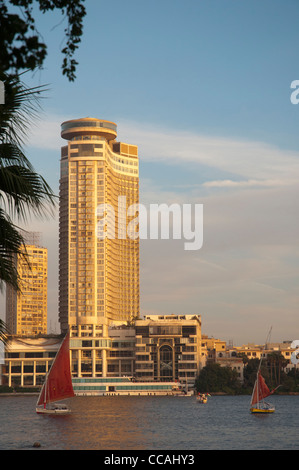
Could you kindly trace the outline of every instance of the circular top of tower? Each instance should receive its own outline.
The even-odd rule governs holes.
[[[82,135],[96,135],[105,137],[108,141],[116,139],[117,133],[117,128],[116,124],[110,121],[103,120],[94,118],[82,118],[63,122],[61,125],[61,137],[67,140],[72,140],[75,136]]]

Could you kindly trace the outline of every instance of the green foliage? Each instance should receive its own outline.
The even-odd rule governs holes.
[[[26,139],[27,131],[31,124],[32,119],[37,117],[39,110],[39,99],[44,87],[28,88],[20,81],[20,75],[26,71],[41,68],[46,57],[47,49],[35,25],[35,19],[33,14],[35,2],[41,12],[45,14],[49,11],[58,10],[68,19],[68,24],[64,31],[66,43],[62,50],[63,57],[62,72],[70,81],[74,81],[77,62],[73,58],[83,32],[83,19],[86,13],[83,0],[34,0],[0,0],[0,79],[5,85],[5,104],[0,104],[0,290],[6,282],[19,290],[19,280],[15,262],[16,254],[22,254],[24,246],[24,239],[13,219],[15,217],[26,221],[31,214],[44,216],[50,207],[54,205],[54,196],[51,189],[41,175],[37,174],[23,152],[22,145]],[[0,321],[0,341],[5,342],[7,333],[5,323]]]
[[[33,13],[33,0],[0,0],[0,76],[1,73],[18,75],[22,70],[34,70],[42,66],[47,54],[47,46],[41,40],[41,36],[36,28]],[[55,10],[60,10],[63,15],[68,19],[68,24],[64,31],[66,40],[66,44],[61,51],[63,55],[62,72],[70,81],[74,81],[77,62],[73,57],[83,34],[83,19],[86,13],[84,5],[84,0],[36,0],[36,3],[42,13]],[[7,4],[12,8],[9,10]],[[19,6],[19,10],[15,8]],[[16,14],[20,11],[20,15]]]
[[[282,379],[284,374],[283,370],[286,366],[288,362],[281,353],[280,351],[274,351],[271,353],[267,354],[266,363],[266,364],[268,371],[268,381],[269,385],[273,388],[278,385],[282,383]]]
[[[250,359],[244,368],[243,373],[244,381],[243,386],[252,390],[253,387],[256,379],[258,367],[259,367],[259,359]],[[262,373],[264,373],[263,370]]]
[[[223,367],[216,363],[208,363],[201,371],[196,381],[195,387],[199,392],[204,393],[220,393],[218,392],[227,393],[236,393],[240,388],[240,383],[238,379],[238,376],[236,371],[228,367]]]
[[[46,216],[51,214],[51,210],[56,202],[52,190],[41,175],[37,174],[23,152],[22,143],[25,139],[28,125],[34,119],[39,109],[38,100],[41,90],[28,88],[17,79],[9,77],[6,82],[8,94],[8,98],[4,105],[0,105],[0,290],[6,282],[18,290],[19,286],[18,274],[15,264],[15,256],[24,252],[24,238],[14,220],[28,221],[29,216]]]
[[[208,363],[200,372],[195,384],[197,391],[203,393],[216,393],[239,394],[251,394],[253,389],[259,364],[259,359],[249,359],[243,370],[244,379],[243,383],[240,382],[235,371],[227,367],[222,367],[217,363]],[[299,393],[299,372],[292,368],[287,374],[283,369],[287,363],[285,359],[280,353],[275,351],[275,354],[269,354],[267,358],[263,363],[261,368],[261,372],[267,384],[271,390],[280,385],[276,393]]]
[[[39,392],[39,388],[37,387],[25,387],[17,386],[15,387],[14,388],[14,392],[19,393],[35,393]]]
[[[0,394],[3,393],[13,393],[13,388],[8,386],[9,385],[0,385]]]

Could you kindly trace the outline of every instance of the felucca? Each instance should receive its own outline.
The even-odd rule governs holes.
[[[69,345],[69,340],[70,334],[68,332],[63,341],[52,364],[42,388],[36,405],[36,412],[39,414],[66,414],[71,411],[66,404],[55,403],[58,401],[73,397],[75,396],[73,389],[70,366]]]
[[[263,356],[261,356],[257,373],[257,377],[255,383],[251,399],[251,406],[250,411],[253,413],[272,413],[275,411],[275,407],[269,403],[265,402],[264,399],[273,394],[279,386],[271,391],[266,384],[265,380],[261,374],[261,367]],[[270,330],[265,344],[267,344],[271,332],[271,328]]]

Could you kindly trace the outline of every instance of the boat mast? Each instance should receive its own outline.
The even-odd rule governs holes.
[[[259,373],[260,371],[263,358],[263,354],[261,353],[260,361],[259,364],[257,372],[256,381],[253,390],[251,400],[251,404],[254,394],[256,388],[257,391],[257,405],[259,408],[259,379],[258,381]],[[265,351],[266,347],[266,345],[268,342],[271,334],[272,328],[272,326],[271,326],[264,345],[263,351]]]
[[[271,326],[264,345],[263,351],[265,351],[266,347],[266,345],[267,345],[271,334],[272,328],[272,326]],[[263,357],[261,353],[260,361],[257,373],[258,374],[260,370]]]
[[[48,381],[48,373],[49,373],[48,371],[46,375],[45,386],[44,402],[44,408],[46,408],[47,399],[47,395]]]
[[[272,327],[273,326],[271,326],[265,342],[263,350],[264,351],[266,350],[266,346],[268,343],[271,335]],[[261,367],[262,359],[263,359],[262,356],[261,356],[258,372],[259,373]],[[259,387],[258,389],[258,398],[259,396]],[[264,402],[264,398],[262,401]]]
[[[43,384],[40,390],[39,397],[38,395],[37,405],[39,401],[44,387],[44,384]]]

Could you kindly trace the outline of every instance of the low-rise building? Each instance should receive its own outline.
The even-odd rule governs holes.
[[[209,362],[215,362],[217,353],[226,351],[226,342],[222,340],[207,336],[208,335],[202,335],[201,347],[202,359],[203,364],[205,365]]]
[[[122,385],[126,390],[135,390],[138,382],[165,382],[167,391],[174,383],[193,384],[202,364],[201,347],[201,318],[197,315],[168,315],[158,316],[146,316],[143,320],[137,320],[135,326],[111,326],[108,330],[108,337],[103,337],[101,331],[94,328],[81,330],[79,337],[72,328],[70,340],[70,358],[72,375],[78,389],[88,392],[88,383],[92,391],[106,390],[108,382],[102,383],[103,379],[122,378],[130,378],[135,385],[129,384]],[[42,384],[61,343],[62,337],[57,335],[35,338],[12,336],[9,341],[6,350],[2,376],[2,384],[13,387],[22,386],[38,386]],[[158,391],[157,387],[153,385],[153,390]],[[117,384],[120,391],[121,384]]]
[[[71,368],[73,377],[83,378],[98,377],[114,377],[131,376],[134,374],[135,352],[135,330],[133,327],[121,326],[112,326],[108,328],[108,336],[104,335],[102,328],[95,325],[88,326],[84,325],[78,331],[74,328],[70,329],[71,335],[70,339],[71,361]]]
[[[264,345],[259,345],[248,343],[247,345],[237,346],[228,349],[231,356],[239,356],[246,355],[248,359],[257,359],[266,358],[270,354],[276,352],[281,354],[285,359],[285,360],[290,361],[292,353],[295,349],[291,348],[292,341],[284,341],[281,343],[268,343]]]
[[[48,371],[61,343],[62,337],[54,334],[53,336],[35,338],[33,337],[11,337],[8,342],[5,353],[4,363],[2,366],[2,377],[1,384],[11,387],[31,387],[39,386],[45,381],[45,376]]]
[[[135,377],[137,381],[173,381],[186,382],[192,385],[202,366],[201,343],[201,316],[197,315],[164,315],[162,316],[153,315],[149,316],[145,316],[143,320],[137,320],[135,325],[136,335],[136,350]]]
[[[250,359],[259,359],[275,352],[280,352],[285,359],[285,370],[299,366],[291,362],[292,349],[291,342],[275,343],[264,345],[256,345],[250,344],[239,347],[227,347],[224,341],[201,335],[201,317],[197,315],[152,315],[136,321],[134,326],[110,326],[108,338],[103,336],[100,330],[86,328],[80,332],[80,337],[76,336],[76,331],[71,330],[70,347],[70,358],[74,386],[76,394],[90,394],[121,393],[142,394],[146,393],[161,394],[172,393],[174,388],[184,390],[186,385],[191,388],[201,368],[209,362],[215,362],[224,367],[229,367],[237,371],[240,380],[243,381],[243,356],[245,355]],[[62,341],[62,335],[46,335],[38,337],[11,336],[0,358],[0,385],[6,385],[10,387],[38,387],[42,384]],[[142,382],[147,384],[144,389]]]

